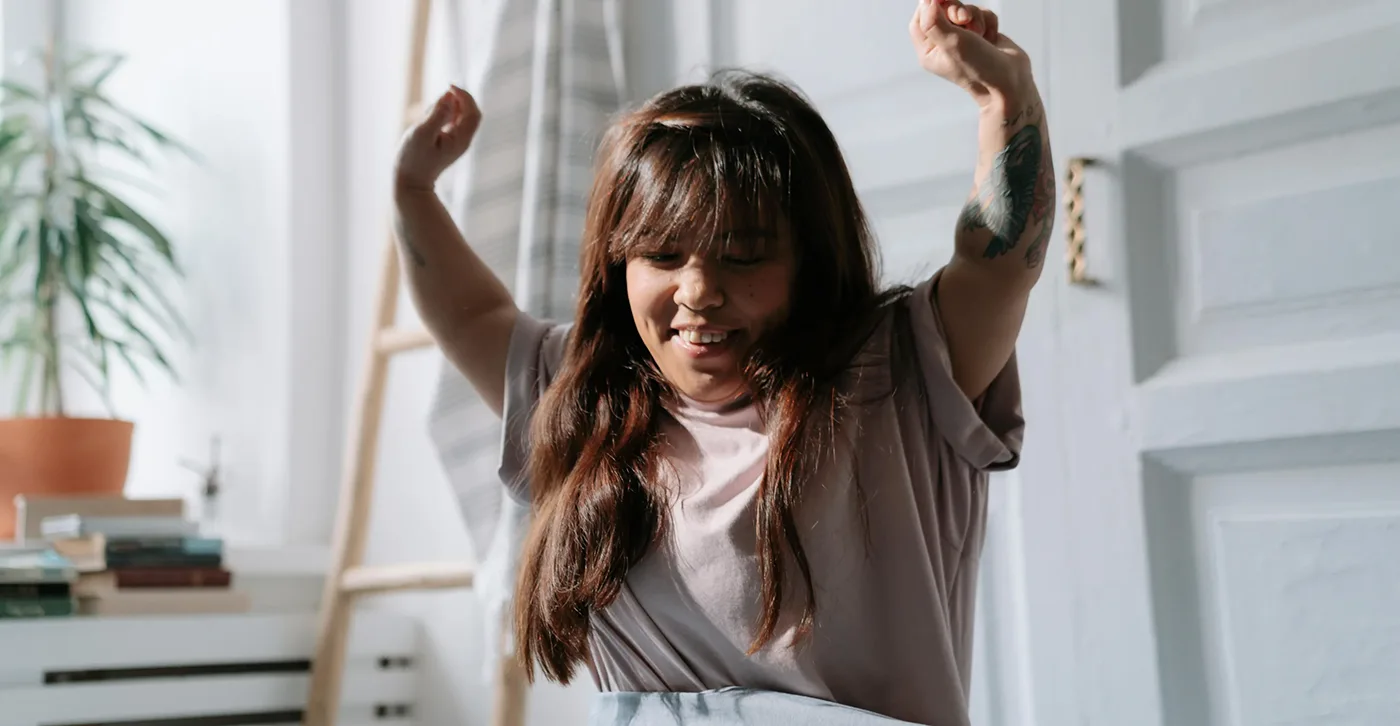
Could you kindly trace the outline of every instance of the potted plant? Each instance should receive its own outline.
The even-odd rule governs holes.
[[[121,494],[127,478],[134,423],[115,417],[109,392],[110,374],[115,366],[125,367],[144,385],[149,367],[175,376],[165,347],[189,335],[179,312],[166,295],[167,287],[182,276],[172,245],[163,232],[129,202],[125,189],[141,178],[113,168],[134,162],[149,169],[153,153],[167,148],[189,154],[183,145],[115,103],[103,87],[122,63],[122,56],[89,52],[57,58],[52,46],[44,55],[44,78],[37,88],[8,80],[0,84],[0,319],[0,367],[16,385],[12,417],[0,420],[0,540],[14,536],[14,495],[19,494]],[[69,384],[86,384],[99,394],[109,417],[70,416]]]

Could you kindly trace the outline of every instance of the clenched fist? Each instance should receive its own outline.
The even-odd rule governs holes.
[[[981,107],[991,102],[994,96],[1015,97],[1033,87],[1029,57],[1019,46],[1000,32],[998,18],[994,12],[955,0],[920,0],[909,26],[909,31],[922,67],[968,91]]]
[[[466,152],[481,122],[481,113],[473,97],[466,91],[454,85],[436,101],[423,119],[408,130],[402,138],[395,165],[395,181],[400,187],[432,190],[441,173]]]

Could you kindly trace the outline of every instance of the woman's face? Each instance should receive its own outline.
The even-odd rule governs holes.
[[[636,328],[666,380],[688,398],[704,403],[722,403],[735,399],[746,390],[739,368],[756,339],[786,319],[797,265],[789,234],[784,224],[775,231],[733,229],[725,231],[728,242],[700,245],[696,239],[681,239],[629,257],[626,269],[627,293]]]

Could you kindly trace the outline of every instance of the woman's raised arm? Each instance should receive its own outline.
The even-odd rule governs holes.
[[[1003,368],[1014,351],[1031,289],[1039,278],[1054,215],[1054,177],[1046,117],[1026,53],[999,30],[997,16],[993,12],[951,0],[921,0],[909,29],[924,68],[964,88],[979,105],[978,163],[972,191],[955,230],[955,254],[942,273],[936,293],[955,380],[966,395],[977,399]]]
[[[436,102],[426,117],[404,135],[397,158],[394,182],[394,226],[403,267],[413,303],[427,328],[446,356],[468,379],[492,410],[499,415],[503,405],[505,369],[509,342],[518,311],[507,288],[470,248],[434,189],[440,174],[467,151],[482,116],[472,96],[455,85]]]

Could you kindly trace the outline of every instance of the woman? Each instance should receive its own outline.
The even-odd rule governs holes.
[[[551,325],[524,314],[462,239],[432,188],[440,173],[467,149],[480,116],[470,96],[453,87],[403,140],[396,171],[397,230],[415,304],[444,351],[506,422],[501,471],[513,495],[534,507],[515,600],[518,647],[526,666],[566,683],[584,662],[602,691],[594,722],[619,723],[658,712],[685,723],[727,722],[966,723],[974,592],[990,470],[1016,465],[1022,429],[1014,348],[1030,290],[1039,276],[1052,216],[1053,178],[1044,116],[1026,55],[1000,31],[994,13],[948,0],[920,0],[909,29],[923,68],[966,89],[980,109],[979,158],[973,192],[955,231],[956,253],[947,265],[914,289],[878,290],[873,241],[835,140],[817,113],[793,89],[761,76],[732,73],[662,94],[615,123],[601,143],[582,245],[580,300],[572,326]]]

